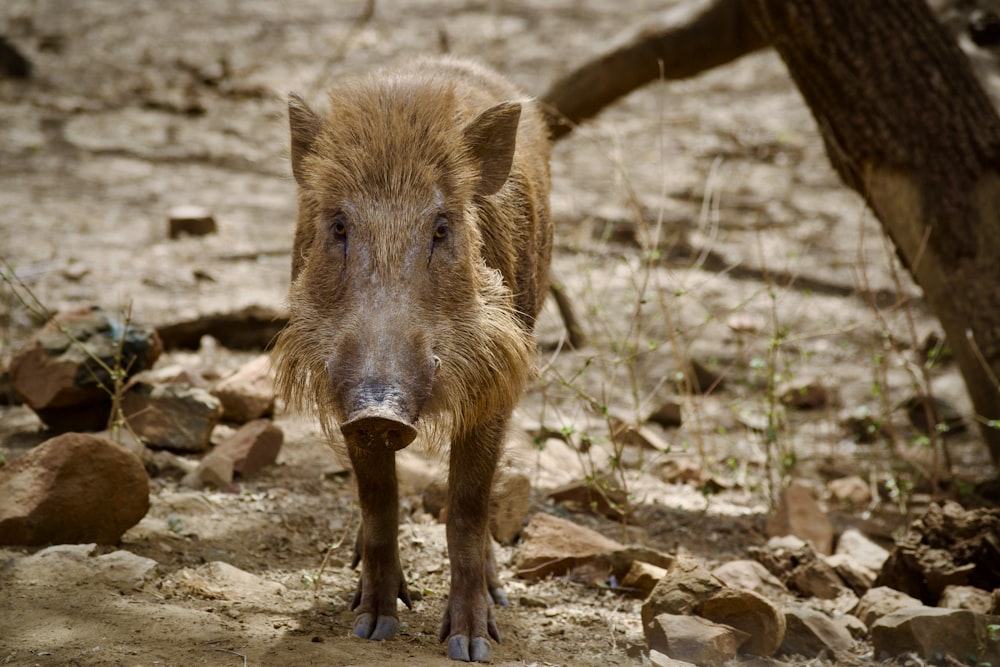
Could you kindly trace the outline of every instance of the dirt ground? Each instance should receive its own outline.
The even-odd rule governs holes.
[[[919,346],[938,328],[864,205],[830,170],[814,123],[776,55],[763,52],[689,81],[654,85],[629,97],[555,147],[552,204],[558,228],[553,272],[575,304],[591,343],[576,352],[565,349],[562,323],[551,304],[539,324],[541,374],[517,411],[510,438],[511,463],[533,476],[535,510],[560,513],[617,539],[697,556],[710,566],[742,556],[761,543],[772,485],[790,477],[804,480],[824,496],[828,479],[862,474],[883,491],[882,501],[860,509],[828,504],[838,529],[855,524],[883,543],[929,500],[934,459],[898,406],[915,393],[944,398],[969,420],[972,411],[955,367],[938,364],[927,387],[920,370]],[[0,28],[36,65],[32,80],[0,80],[0,254],[50,309],[97,303],[114,312],[131,303],[134,319],[155,326],[252,305],[282,308],[287,289],[295,194],[287,157],[285,94],[293,89],[321,107],[325,83],[341,74],[442,49],[482,59],[534,94],[615,39],[629,25],[679,2],[572,0],[379,0],[368,18],[362,0],[278,2],[60,0],[4,0]],[[373,643],[351,638],[350,600],[356,575],[348,566],[356,516],[349,479],[310,421],[280,412],[287,441],[278,464],[231,492],[190,491],[169,480],[153,479],[152,510],[119,547],[158,562],[157,574],[139,591],[51,572],[1,580],[0,665],[296,665],[443,664],[437,629],[448,587],[444,529],[420,509],[419,492],[440,466],[408,451],[400,456],[405,482],[402,549],[411,589],[423,592],[395,642]],[[639,665],[644,647],[637,600],[561,578],[532,584],[513,577],[517,546],[499,550],[511,607],[497,611],[504,642],[494,648],[495,665]],[[545,491],[617,464],[636,510],[629,528],[546,504]],[[635,423],[668,399],[681,403],[685,424],[672,430],[649,425],[667,451],[617,447],[600,408]],[[48,436],[27,408],[0,407],[0,453],[10,460]],[[996,474],[974,428],[946,440],[955,477],[971,483]],[[168,209],[189,204],[210,208],[220,227],[215,235],[169,240],[165,228]],[[222,374],[251,356],[206,343],[198,352],[171,351],[162,360]],[[861,410],[893,424],[898,447],[859,443],[841,416]],[[241,592],[198,586],[204,563],[225,561],[259,578]],[[33,331],[31,319],[4,289],[0,343],[5,355]],[[828,407],[808,412],[783,407],[779,391],[815,380],[832,394]],[[683,359],[695,359],[724,379],[705,397],[676,382]],[[690,461],[718,481],[714,487],[678,482],[668,471]],[[36,551],[4,549],[0,561]],[[875,663],[859,644],[858,664]],[[541,428],[564,436],[537,441]],[[949,493],[969,487],[953,480]]]

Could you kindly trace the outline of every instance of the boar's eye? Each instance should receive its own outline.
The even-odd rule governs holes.
[[[444,214],[438,216],[437,220],[435,221],[435,225],[433,237],[435,244],[442,242],[449,236],[449,230],[448,219]]]
[[[334,241],[338,243],[343,243],[347,241],[347,217],[343,211],[336,211],[327,216],[327,230]]]
[[[339,240],[346,240],[347,231],[346,216],[343,212],[338,211],[331,216],[329,223],[329,231]]]

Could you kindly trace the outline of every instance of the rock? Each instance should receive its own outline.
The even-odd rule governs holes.
[[[286,589],[282,584],[268,581],[222,561],[213,561],[195,568],[182,568],[164,582],[164,588],[206,599],[229,600],[258,605],[267,608],[273,607],[276,596],[280,596]]]
[[[214,451],[203,457],[196,468],[184,476],[181,481],[182,485],[197,489],[206,486],[212,486],[223,488],[227,487],[232,483],[234,475],[234,463],[232,458],[225,454]]]
[[[1000,642],[992,635],[988,626],[1000,623],[1000,617],[986,616],[971,611],[928,607],[899,609],[876,621],[871,627],[871,635],[876,659],[912,652],[925,659],[936,659],[941,656],[950,654],[958,662],[976,664],[997,664],[1000,660]]]
[[[252,305],[237,311],[204,315],[194,319],[157,326],[157,331],[165,349],[169,350],[181,348],[198,350],[202,336],[211,336],[224,346],[231,349],[250,350],[264,349],[271,345],[275,337],[288,322],[288,314],[261,306]]]
[[[0,468],[0,539],[0,544],[35,545],[53,543],[87,543],[116,544],[123,533],[143,518],[149,507],[149,480],[142,463],[138,458],[112,442],[84,434],[70,433],[50,439]]]
[[[223,420],[232,422],[243,423],[274,413],[275,393],[269,355],[260,355],[219,381],[212,390],[212,394],[219,399],[223,407]]]
[[[692,483],[699,487],[709,478],[709,474],[705,471],[701,463],[693,458],[671,458],[663,461],[659,468],[658,474],[663,481],[669,483]]]
[[[748,635],[748,640],[741,646],[740,651],[764,657],[768,657],[774,654],[782,644],[786,630],[786,621],[784,613],[772,603],[762,596],[748,590],[724,588],[715,593],[708,599],[696,606],[695,611],[702,618],[740,630]]]
[[[150,475],[155,476],[167,477],[178,479],[196,470],[198,466],[198,462],[176,455],[171,452],[164,450],[152,451],[145,463],[148,471]]]
[[[868,638],[869,632],[868,628],[863,621],[852,614],[848,613],[834,619],[835,622],[846,630],[855,641],[862,641]]]
[[[490,507],[489,525],[491,534],[496,541],[505,545],[512,544],[524,529],[524,523],[531,505],[531,482],[528,475],[515,469],[504,466],[497,470],[490,499]]]
[[[735,333],[756,334],[760,333],[767,325],[767,321],[761,317],[757,315],[743,311],[738,311],[729,315],[725,321],[726,326]]]
[[[857,564],[875,573],[879,572],[889,556],[889,552],[868,538],[857,529],[849,528],[842,533],[837,543],[835,554],[848,556]]]
[[[950,585],[968,585],[987,590],[1000,589],[1000,544],[995,536],[1000,535],[1000,508],[967,510],[954,501],[946,501],[941,505],[931,504],[925,514],[911,523],[906,533],[897,540],[875,583],[879,586],[888,586],[904,592],[930,605],[936,604],[943,590]]]
[[[139,439],[127,428],[118,427],[112,430],[107,429],[91,434],[96,437],[113,442],[136,456],[145,463],[146,459],[150,454],[143,442]]]
[[[150,384],[184,384],[201,388],[208,388],[208,382],[199,370],[178,364],[173,364],[150,369],[136,375],[134,379],[144,381]]]
[[[827,564],[832,567],[837,575],[856,595],[860,596],[870,589],[876,577],[876,573],[858,564],[849,556],[845,554],[835,554],[824,559]]]
[[[713,575],[731,588],[750,590],[766,597],[772,597],[776,595],[789,593],[787,587],[776,577],[758,562],[750,560],[735,560],[722,564],[711,571]]]
[[[511,467],[501,466],[497,471],[490,497],[490,510],[489,523],[491,535],[499,544],[511,545],[524,529],[524,523],[531,505],[531,482],[527,475]],[[447,486],[446,480],[438,478],[427,484],[422,494],[423,510],[442,523],[446,522]]]
[[[748,639],[744,632],[694,616],[661,614],[642,625],[649,649],[661,652],[673,659],[690,662],[703,667],[719,667],[735,657],[740,646]]]
[[[158,564],[155,560],[139,556],[123,550],[117,550],[110,553],[96,557],[94,563],[102,578],[124,592],[139,590],[147,583],[156,572]]]
[[[831,391],[818,380],[813,381],[803,385],[788,386],[780,390],[780,399],[783,404],[801,410],[814,410],[829,407],[833,401]]]
[[[872,494],[869,484],[860,477],[854,475],[831,480],[827,484],[827,488],[833,498],[841,502],[845,502],[854,507],[863,507],[868,505],[872,499]]]
[[[869,589],[859,600],[852,614],[858,618],[869,628],[879,619],[899,609],[918,607],[924,606],[921,601],[906,594],[884,586]]]
[[[168,235],[170,239],[179,239],[182,235],[203,236],[217,232],[217,223],[209,210],[201,207],[187,205],[172,208],[168,214]]]
[[[793,536],[791,541],[787,536],[783,538],[772,538],[764,548],[751,548],[751,553],[773,574],[783,581],[785,585],[803,595],[817,597],[823,599],[833,599],[839,596],[846,588],[845,584],[833,568],[817,554],[810,542],[803,542]]]
[[[44,581],[48,584],[58,584],[68,589],[88,582],[99,581],[112,585],[124,594],[143,588],[155,575],[159,564],[154,560],[138,556],[127,551],[119,550],[96,557],[96,543],[72,545],[57,545],[43,549],[31,555],[12,559],[7,562],[8,572],[22,582]]]
[[[776,510],[768,519],[765,526],[765,533],[771,537],[787,535],[793,535],[810,542],[819,553],[827,555],[832,553],[834,530],[833,525],[819,506],[811,490],[805,485],[794,482],[782,491]]]
[[[5,36],[0,36],[0,78],[26,79],[31,77],[33,66],[31,61],[27,59],[15,45],[9,42]]]
[[[28,405],[51,430],[58,432],[99,430],[107,426],[112,408],[114,385],[112,374],[117,367],[131,376],[151,366],[162,352],[162,345],[156,333],[131,322],[128,328],[96,306],[58,314],[38,332],[30,342],[15,353],[10,362],[11,386],[19,400]]]
[[[523,545],[515,572],[517,576],[528,579],[537,580],[552,575],[562,575],[587,562],[588,558],[621,549],[622,545],[594,531],[548,514],[538,513],[533,516],[524,531]]]
[[[205,390],[183,385],[153,385],[140,381],[129,384],[122,401],[122,410],[130,427],[149,447],[188,452],[202,452],[209,446],[212,430],[222,416],[222,406],[218,399]]]
[[[802,656],[808,658],[816,657],[821,651],[845,651],[851,648],[854,641],[850,633],[844,628],[822,613],[806,608],[790,608],[785,611],[786,629],[785,637],[779,650],[782,654]]]
[[[642,561],[634,560],[628,571],[622,579],[620,585],[621,589],[635,592],[643,597],[647,597],[656,585],[667,573],[666,569]]]
[[[647,421],[658,424],[664,428],[674,428],[682,425],[682,404],[672,400],[667,400],[651,412],[647,418]]]
[[[993,598],[990,592],[970,586],[946,586],[938,602],[939,607],[954,609],[963,609],[982,614],[991,614]]]
[[[611,432],[611,436],[614,441],[622,445],[632,445],[642,448],[665,452],[669,451],[670,447],[663,439],[649,428],[641,426],[637,427],[625,419],[612,415],[608,419],[608,424]]]
[[[434,480],[426,486],[422,494],[422,504],[424,511],[436,519],[439,523],[444,523],[446,519],[445,509],[447,506],[447,483],[445,479],[439,478]]]
[[[555,502],[566,505],[570,511],[596,513],[618,521],[629,514],[628,493],[623,490],[615,479],[609,476],[601,476],[591,480],[582,480],[571,482],[557,488],[549,493],[547,497]]]
[[[661,652],[654,649],[649,650],[649,659],[651,667],[697,667],[697,666],[689,662],[673,659]]]
[[[659,581],[643,604],[641,610],[641,617],[644,625],[648,624],[653,618],[662,614],[676,615],[693,613],[698,606],[712,597],[724,587],[723,583],[717,579],[695,559],[687,556],[678,556],[669,567],[666,575]]]
[[[925,434],[937,432],[946,437],[950,434],[957,434],[965,431],[968,427],[968,423],[961,413],[946,400],[938,396],[930,397],[915,395],[908,398],[903,402],[902,407],[906,410],[907,416],[912,425]],[[929,422],[928,417],[934,420],[934,424]]]
[[[269,419],[257,419],[245,424],[234,433],[224,440],[213,450],[213,454],[226,456],[230,460],[233,472],[245,479],[251,477],[264,468],[275,463],[282,446],[284,436],[282,430]]]
[[[709,368],[707,365],[696,359],[690,358],[688,368],[684,369],[684,376],[691,387],[682,387],[684,393],[705,393],[710,390],[717,391],[724,386],[724,375]]]

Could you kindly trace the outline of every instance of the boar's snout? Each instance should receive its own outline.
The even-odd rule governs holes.
[[[382,405],[363,409],[351,415],[347,421],[341,424],[340,429],[348,442],[365,449],[374,450],[400,450],[409,445],[417,435],[416,427],[406,421],[393,410]]]
[[[381,345],[369,344],[356,347],[349,344],[342,349],[343,354],[328,362],[328,371],[334,386],[334,398],[341,416],[340,429],[349,445],[375,451],[400,450],[409,445],[417,436],[417,421],[431,394],[439,361],[422,343],[422,336],[403,342],[384,337]]]

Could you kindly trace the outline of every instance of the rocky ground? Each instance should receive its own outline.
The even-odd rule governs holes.
[[[497,611],[504,642],[495,648],[495,664],[582,665],[645,664],[650,655],[642,619],[643,595],[624,591],[622,564],[642,563],[646,585],[671,567],[667,581],[690,581],[705,594],[684,604],[648,602],[647,613],[718,619],[725,590],[754,589],[789,629],[835,623],[821,644],[788,644],[774,659],[739,655],[733,664],[923,664],[937,660],[972,664],[988,653],[916,658],[914,644],[879,655],[868,626],[889,607],[855,606],[873,583],[853,536],[886,549],[938,499],[981,507],[974,485],[997,475],[974,427],[960,377],[944,353],[925,363],[938,328],[871,216],[829,169],[816,128],[777,57],[764,52],[689,81],[655,85],[628,98],[560,143],[554,152],[552,205],[557,225],[554,273],[573,302],[589,340],[577,351],[566,348],[564,326],[551,303],[539,323],[539,377],[520,404],[510,436],[509,475],[530,481],[528,529],[497,553],[511,606]],[[681,2],[469,2],[127,3],[81,0],[70,11],[60,2],[7,0],[0,9],[0,32],[33,62],[30,79],[0,78],[0,255],[6,261],[0,333],[5,366],[41,324],[15,295],[21,280],[49,311],[95,305],[163,332],[194,331],[193,350],[176,335],[155,364],[218,393],[218,381],[258,357],[208,316],[238,314],[236,331],[267,339],[267,313],[283,311],[295,196],[288,165],[284,96],[293,89],[320,107],[326,80],[419,53],[446,51],[481,58],[536,94],[642,18]],[[349,477],[310,421],[276,405],[273,417],[284,438],[275,463],[229,481],[197,472],[206,452],[139,450],[151,472],[148,513],[113,546],[5,547],[0,553],[0,665],[177,665],[442,664],[436,633],[448,586],[444,530],[424,501],[441,463],[412,451],[401,453],[403,565],[419,598],[395,641],[375,644],[351,638],[349,602],[357,574],[348,567],[357,519]],[[0,454],[10,466],[52,435],[27,406],[0,405]],[[540,580],[526,563],[554,560],[538,518],[552,515],[597,533],[572,534],[568,552],[580,557]],[[794,542],[767,545],[768,536],[825,524],[830,551],[850,551],[839,568]],[[587,512],[588,499],[552,500],[553,490],[603,476],[617,502],[604,515]],[[177,206],[201,206],[217,223],[210,234],[170,236],[168,218]],[[921,428],[921,400],[945,401],[956,414],[941,448]],[[991,91],[999,90],[990,55],[963,39]],[[794,509],[820,503],[805,519],[784,513],[778,490],[793,480]],[[219,447],[240,425],[226,417],[208,436]],[[950,562],[947,581],[970,584],[968,569]],[[668,635],[689,622],[670,618],[659,626]],[[682,371],[697,361],[698,388]],[[734,644],[700,635],[697,646]],[[955,606],[996,605],[975,596]],[[985,620],[948,619],[966,630]],[[600,539],[634,547],[624,555]],[[245,320],[249,306],[266,315]],[[944,515],[966,515],[949,503]]]

